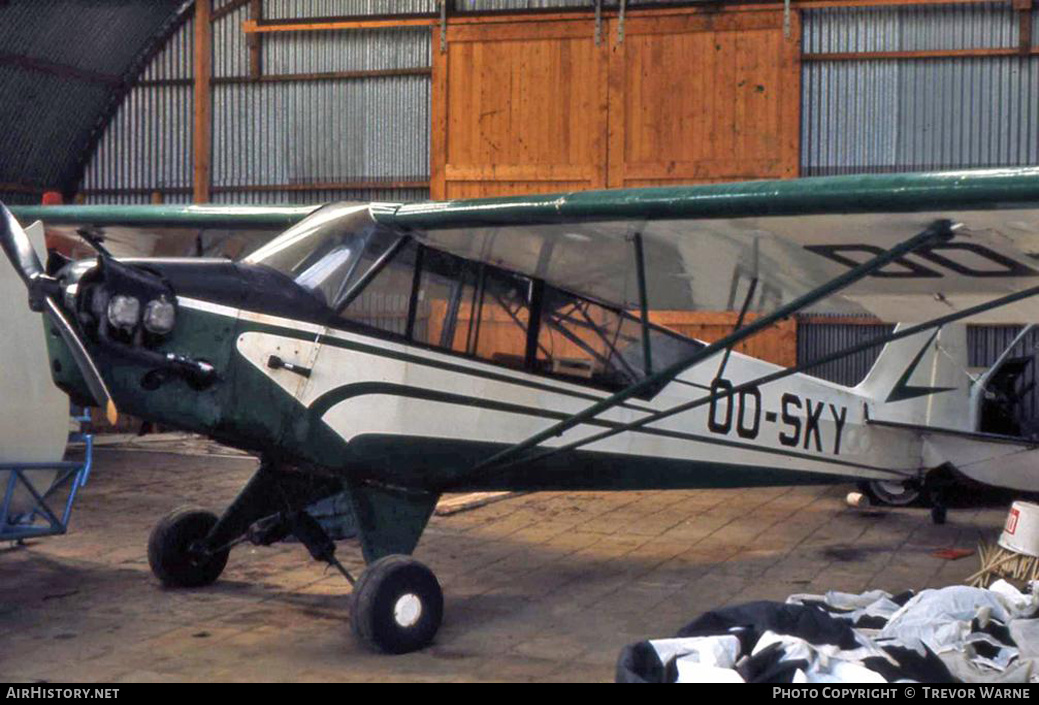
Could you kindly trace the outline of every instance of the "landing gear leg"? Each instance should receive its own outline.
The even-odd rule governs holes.
[[[945,524],[947,519],[947,509],[945,501],[946,491],[951,485],[952,481],[949,472],[945,469],[939,469],[928,473],[923,482],[923,493],[930,508],[931,517],[933,524],[938,525]]]
[[[252,524],[285,510],[298,511],[313,502],[342,490],[340,483],[282,469],[265,461],[221,517],[207,511],[188,507],[176,510],[159,522],[151,533],[148,546],[149,563],[153,573],[165,587],[202,587],[216,582],[226,565],[231,547],[243,540]]]
[[[444,599],[440,584],[430,569],[408,555],[413,551],[436,506],[438,493],[408,493],[366,485],[351,485],[350,489],[358,524],[363,556],[368,566],[354,587],[351,620],[353,633],[362,644],[371,650],[396,654],[418,650],[432,642],[443,619]]]
[[[947,509],[944,502],[943,493],[941,487],[935,486],[929,488],[928,495],[931,508],[930,512],[931,514],[932,523],[936,525],[942,525],[946,523],[947,517]]]
[[[411,557],[397,554],[386,556],[371,563],[357,581],[335,556],[336,544],[318,522],[306,512],[301,511],[291,515],[280,515],[259,529],[250,531],[250,538],[262,544],[291,532],[302,542],[315,560],[325,562],[337,569],[353,587],[351,622],[354,635],[364,646],[373,651],[398,654],[414,651],[427,646],[433,639],[441,624],[443,612],[443,594],[438,581],[430,569]]]

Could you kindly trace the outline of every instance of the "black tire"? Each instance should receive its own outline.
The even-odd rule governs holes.
[[[205,537],[217,522],[217,517],[211,512],[189,508],[181,508],[169,514],[156,525],[150,535],[148,545],[149,564],[154,575],[167,587],[202,587],[213,583],[219,578],[228,560],[230,549],[226,549],[202,558],[191,551],[191,547]]]
[[[890,506],[908,506],[918,501],[921,495],[919,487],[914,483],[906,483],[878,481],[868,481],[859,483],[859,489],[864,493],[876,504]]]
[[[394,654],[408,653],[422,648],[431,643],[441,624],[443,613],[443,593],[435,576],[429,568],[408,556],[391,555],[374,562],[364,572],[354,587],[351,620],[354,636],[370,650]]]

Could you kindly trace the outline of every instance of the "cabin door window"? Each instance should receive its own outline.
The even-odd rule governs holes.
[[[415,318],[412,339],[416,342],[447,349],[465,355],[480,358],[503,366],[522,369],[524,365],[530,303],[531,279],[508,273],[489,265],[465,260],[433,250],[425,249],[422,254],[418,288],[415,294]]]
[[[643,325],[637,314],[599,304],[546,285],[543,296],[537,347],[535,353],[535,368],[540,372],[589,382],[612,389],[619,389],[646,378],[645,348],[642,343]],[[651,370],[660,370],[692,355],[703,344],[651,324],[649,330]]]

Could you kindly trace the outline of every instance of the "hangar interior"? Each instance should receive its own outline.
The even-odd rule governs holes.
[[[606,188],[828,175],[1022,166],[1039,162],[1039,56],[1034,47],[1039,21],[1028,2],[813,2],[782,4],[506,0],[370,2],[347,0],[243,2],[211,2],[208,24],[196,24],[194,3],[11,3],[4,9],[4,88],[15,98],[4,105],[0,197],[7,203],[38,203],[44,191],[59,191],[68,202],[135,204],[161,203],[306,204],[339,201],[408,201]],[[829,321],[810,315],[745,343],[740,349],[784,365],[870,334],[870,321]],[[972,365],[991,364],[1013,330],[971,329]],[[813,373],[845,385],[862,379],[875,356],[867,353],[822,366]],[[721,314],[672,323],[681,332],[713,340],[735,322]],[[77,22],[61,22],[72,11]]]
[[[314,205],[342,201],[399,203],[861,174],[890,174],[1039,166],[1039,16],[1030,0],[806,0],[697,2],[649,0],[164,0],[152,2],[9,1],[0,3],[0,197],[6,205]],[[281,545],[272,556],[251,548],[226,589],[177,596],[151,624],[140,619],[153,595],[142,550],[150,519],[170,508],[169,499],[230,501],[252,468],[246,456],[196,439],[133,440],[102,450],[69,536],[0,553],[0,617],[16,635],[0,645],[0,679],[113,680],[607,680],[622,645],[674,629],[710,607],[802,593],[934,587],[963,581],[975,567],[933,556],[941,548],[972,546],[1002,523],[1005,505],[965,506],[946,527],[930,526],[913,509],[893,508],[884,520],[847,510],[837,489],[801,488],[618,493],[540,492],[436,515],[420,555],[438,566],[455,595],[453,620],[432,649],[387,662],[349,646],[341,621],[343,586]],[[877,319],[808,309],[735,346],[737,351],[789,368],[892,331]],[[1039,438],[1039,333],[1017,325],[971,325],[967,330],[967,370],[982,370],[1011,353],[1022,362],[1008,389],[1015,436]],[[653,310],[651,320],[708,343],[723,339],[744,319],[740,313]],[[807,370],[825,380],[852,387],[866,377],[881,349],[876,347]],[[372,316],[407,316],[407,296],[400,300],[364,299]],[[142,424],[128,416],[113,427],[94,409],[94,430],[136,433]],[[226,254],[197,241],[165,255]],[[264,244],[259,238],[233,252],[242,257]],[[343,564],[356,573],[364,563],[351,553]],[[142,240],[139,254],[152,254],[156,243]],[[248,579],[269,570],[263,583],[248,587]]]

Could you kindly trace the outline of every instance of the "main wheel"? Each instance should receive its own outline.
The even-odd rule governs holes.
[[[226,565],[230,550],[226,549],[207,555],[197,550],[198,544],[206,537],[217,521],[217,517],[211,512],[188,508],[181,508],[169,514],[156,525],[149,538],[148,547],[149,564],[154,575],[167,587],[199,587],[211,584],[217,580]]]
[[[908,506],[919,499],[921,490],[914,484],[897,481],[881,481],[877,480],[859,483],[860,490],[869,496],[875,503],[891,506]]]
[[[353,632],[360,642],[372,650],[396,654],[408,653],[422,648],[432,641],[441,624],[443,611],[443,594],[437,579],[429,568],[408,556],[391,555],[374,562],[363,573],[354,588],[351,620]]]

